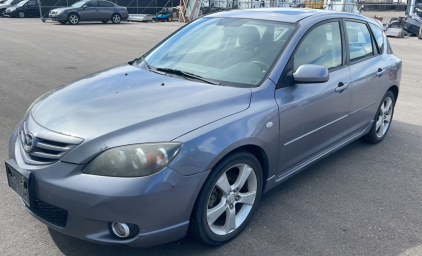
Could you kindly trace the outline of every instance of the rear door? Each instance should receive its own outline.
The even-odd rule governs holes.
[[[90,1],[86,3],[86,8],[82,8],[80,12],[79,11],[80,19],[86,21],[95,20],[99,20],[99,14],[98,1]]]
[[[114,11],[114,4],[111,3],[106,1],[98,1],[99,9],[99,15],[100,19],[109,20],[110,20],[112,15]]]
[[[318,153],[342,138],[350,104],[351,90],[347,89],[351,79],[349,68],[346,64],[346,56],[344,52],[345,43],[342,34],[341,20],[336,19],[315,25],[304,37],[292,56],[284,71],[279,83],[282,87],[276,90],[275,98],[279,107],[280,123],[279,159],[278,168],[281,172],[278,181],[294,172],[295,168],[313,157]],[[329,81],[324,83],[306,84],[296,84],[288,81],[289,74],[303,64],[310,64],[323,65],[329,69]],[[345,88],[339,91],[340,87]]]
[[[366,125],[373,120],[379,104],[385,92],[383,90],[385,89],[387,65],[382,56],[380,50],[375,41],[366,22],[353,20],[345,20],[345,29],[347,37],[348,59],[352,78],[351,89],[351,100],[349,113],[347,134],[355,131]]]

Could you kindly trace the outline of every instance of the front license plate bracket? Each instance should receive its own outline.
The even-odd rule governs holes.
[[[32,172],[29,172],[28,176],[27,177],[25,176],[17,170],[8,164],[6,162],[6,171],[8,182],[9,187],[13,189],[23,200],[27,205],[31,207],[34,206],[35,201],[34,198],[34,178]]]

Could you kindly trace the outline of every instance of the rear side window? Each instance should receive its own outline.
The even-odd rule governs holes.
[[[99,1],[98,4],[99,2],[99,7],[114,7],[114,5],[112,3],[104,1]]]
[[[349,47],[350,60],[351,62],[369,57],[370,56],[374,55],[373,46],[371,36],[367,26],[363,23],[346,21],[346,28],[348,37]]]
[[[297,70],[298,67],[304,64],[313,64],[325,66],[328,69],[336,68],[342,65],[342,48],[340,26],[338,22],[329,22],[321,25],[313,29],[302,42],[294,56],[294,70]]]
[[[373,33],[377,44],[380,51],[380,54],[382,54],[384,50],[384,35],[382,30],[377,26],[373,24],[370,24],[371,29]]]

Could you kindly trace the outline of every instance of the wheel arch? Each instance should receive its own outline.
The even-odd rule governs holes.
[[[386,91],[390,91],[394,94],[395,100],[396,101],[397,101],[399,93],[399,89],[398,86],[394,85],[393,85]]]

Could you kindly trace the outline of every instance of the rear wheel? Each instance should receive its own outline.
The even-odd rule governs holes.
[[[229,241],[239,235],[253,216],[261,197],[263,180],[261,167],[259,162],[254,155],[246,151],[239,151],[228,156],[224,159],[212,170],[199,195],[193,213],[190,228],[191,234],[196,238],[209,245],[219,245]]]
[[[25,13],[23,11],[19,11],[17,16],[20,18],[24,18],[25,17]]]
[[[111,19],[114,24],[119,24],[121,22],[121,18],[120,14],[113,14]]]
[[[391,91],[387,91],[382,101],[374,118],[374,122],[373,123],[370,131],[366,135],[362,137],[362,140],[369,143],[376,144],[382,141],[385,137],[390,127],[392,120],[394,112],[395,102],[395,96]]]
[[[73,25],[77,25],[79,22],[79,16],[75,13],[71,13],[70,15],[69,13],[68,20],[69,24]]]

